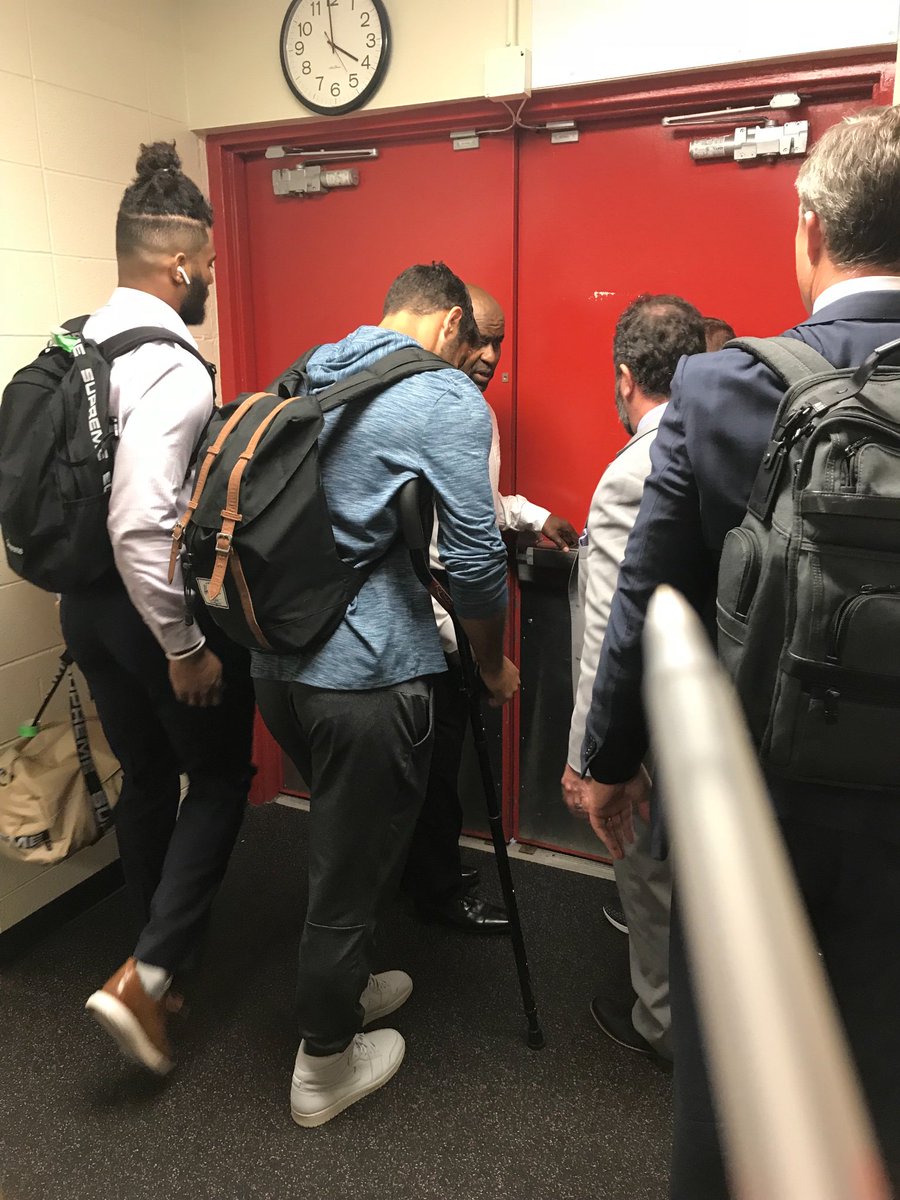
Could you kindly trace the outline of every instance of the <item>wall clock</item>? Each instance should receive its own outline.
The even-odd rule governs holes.
[[[390,25],[383,0],[295,0],[288,9],[282,26],[280,48],[282,69],[289,87],[306,107],[317,113],[335,115],[353,111],[367,102],[380,86],[388,65],[390,53]]]

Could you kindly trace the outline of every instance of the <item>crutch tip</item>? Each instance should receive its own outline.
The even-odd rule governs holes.
[[[527,1043],[530,1049],[539,1050],[545,1048],[545,1039],[541,1029],[529,1028],[527,1035]]]

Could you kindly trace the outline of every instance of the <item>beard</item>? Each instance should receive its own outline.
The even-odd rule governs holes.
[[[187,326],[200,325],[204,322],[206,315],[206,305],[209,294],[210,286],[195,273],[191,282],[188,286],[178,313]]]
[[[620,383],[617,378],[615,386],[615,397],[616,407],[619,419],[626,432],[631,436],[635,433],[631,425],[627,412],[624,399],[621,394]]]

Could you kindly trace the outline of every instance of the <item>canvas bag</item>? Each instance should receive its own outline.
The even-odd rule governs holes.
[[[61,861],[79,849],[97,841],[112,825],[112,809],[121,788],[121,770],[107,743],[98,719],[84,714],[74,676],[68,675],[68,720],[40,726],[40,717],[70,667],[72,661],[64,654],[53,686],[29,729],[38,731],[22,737],[0,753],[0,853],[22,862],[47,865]]]

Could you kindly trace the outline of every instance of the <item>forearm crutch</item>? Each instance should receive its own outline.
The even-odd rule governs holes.
[[[479,695],[479,684],[469,642],[454,609],[452,598],[431,573],[429,563],[430,528],[432,521],[431,490],[417,478],[404,485],[399,494],[399,508],[403,533],[417,577],[436,600],[449,614],[455,631],[470,721],[484,792],[491,835],[503,897],[510,924],[510,930],[523,1006],[527,1022],[527,1044],[532,1049],[543,1049],[545,1040],[538,1018],[503,826],[499,799],[491,768]]]

